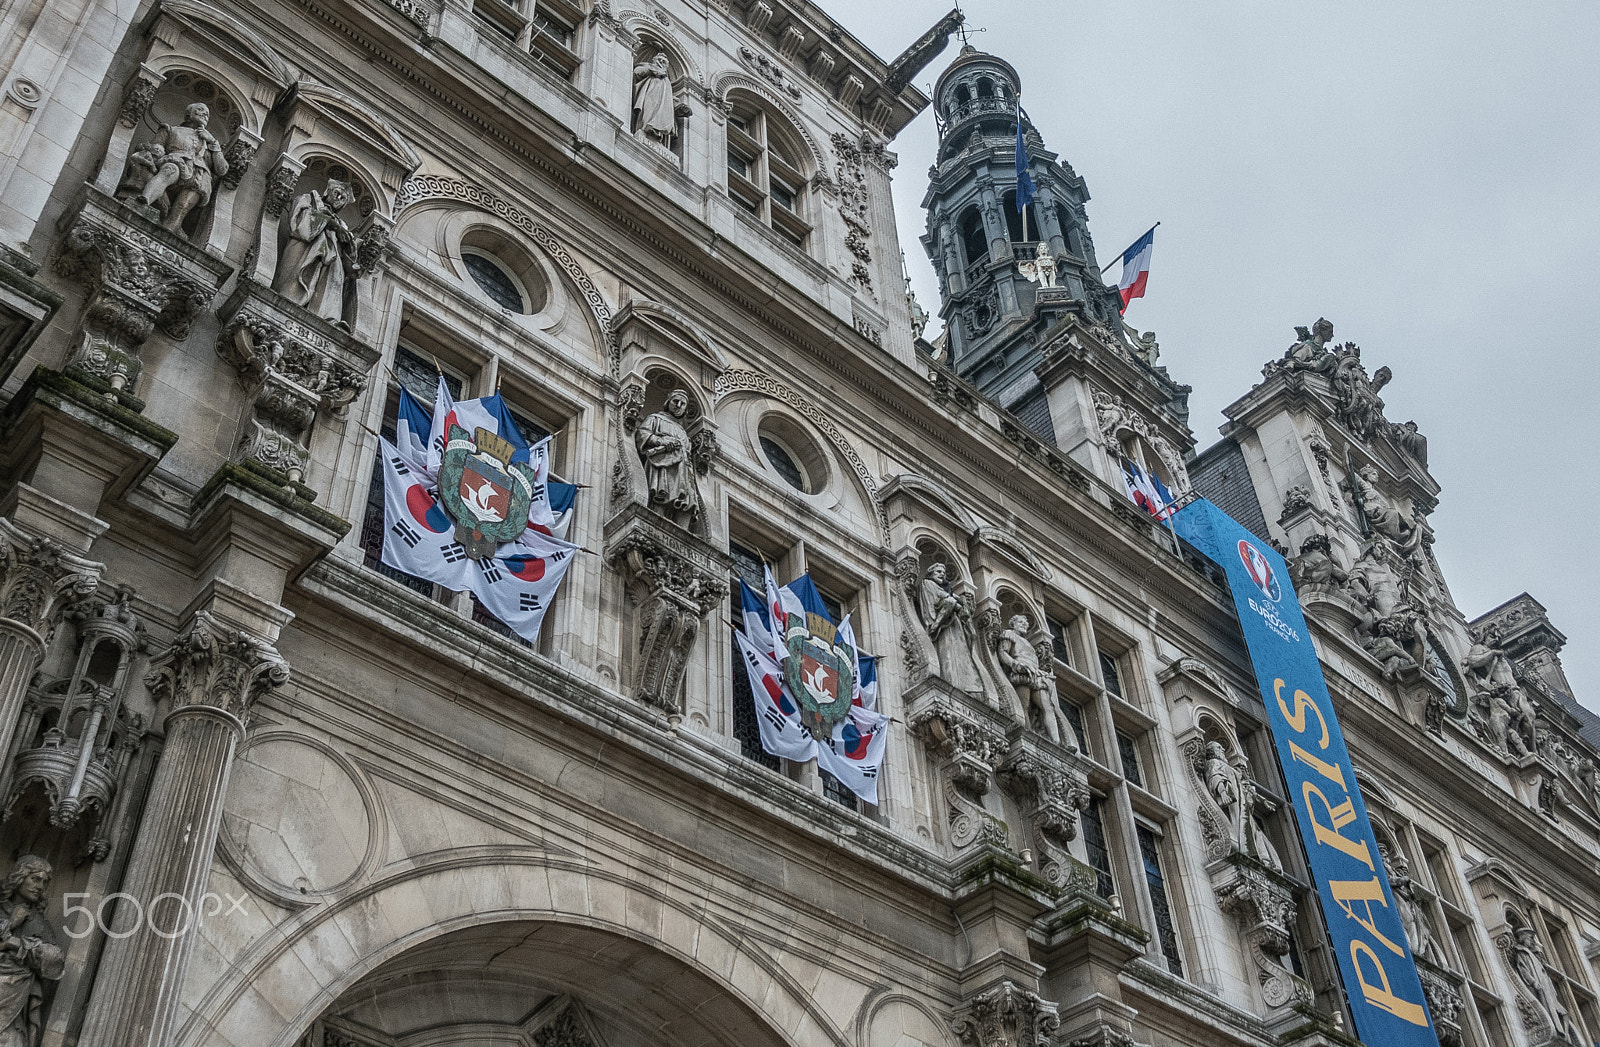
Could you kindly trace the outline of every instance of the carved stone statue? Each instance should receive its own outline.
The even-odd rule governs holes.
[[[679,388],[668,395],[664,409],[647,416],[634,432],[635,444],[645,470],[648,495],[651,506],[686,524],[700,511],[700,501],[694,477],[691,440],[682,422],[689,408],[689,395]]]
[[[1535,751],[1537,713],[1522,687],[1517,683],[1513,669],[1505,654],[1496,644],[1496,637],[1490,634],[1476,641],[1460,663],[1466,682],[1474,691],[1474,701],[1483,714],[1491,742],[1516,759]]]
[[[1302,543],[1299,556],[1290,563],[1290,578],[1299,591],[1310,585],[1343,584],[1349,580],[1349,574],[1332,556],[1330,538],[1324,534],[1313,534]]]
[[[339,213],[356,198],[353,189],[342,181],[330,179],[323,191],[309,191],[296,198],[280,236],[282,246],[272,284],[274,290],[326,320],[337,323],[346,322],[346,280],[355,274],[358,242]]]
[[[1418,529],[1380,489],[1378,471],[1370,464],[1357,470],[1362,487],[1363,510],[1371,529],[1397,543],[1404,552],[1412,553],[1419,542]]]
[[[1039,657],[1027,637],[1032,625],[1028,616],[1019,614],[1010,618],[1007,628],[1000,633],[997,650],[1000,665],[1015,689],[1026,720],[1030,719],[1035,707],[1051,741],[1062,742],[1062,736],[1058,723],[1059,713],[1055,700],[1055,685],[1051,674],[1041,668]]]
[[[1416,894],[1414,879],[1410,877],[1408,860],[1401,854],[1390,854],[1388,848],[1380,846],[1380,851],[1397,905],[1397,912],[1414,956],[1435,964],[1444,965],[1444,957]]]
[[[1508,951],[1511,965],[1518,980],[1549,1020],[1552,1028],[1558,1037],[1572,1044],[1581,1044],[1583,1040],[1550,977],[1544,963],[1544,952],[1536,931],[1531,925],[1519,921],[1513,925],[1512,936]]]
[[[1402,423],[1392,423],[1390,427],[1390,436],[1402,451],[1424,468],[1428,466],[1427,438],[1421,433],[1415,420]]]
[[[0,1047],[38,1047],[43,1027],[42,1010],[44,980],[58,980],[63,976],[65,954],[52,927],[45,919],[46,897],[53,873],[50,863],[34,855],[23,855],[0,885]]]
[[[1384,542],[1375,541],[1367,543],[1349,575],[1349,587],[1358,602],[1368,608],[1369,612],[1363,632],[1370,632],[1374,621],[1394,615],[1402,604],[1402,579],[1395,555]]]
[[[934,563],[926,569],[917,594],[917,611],[938,658],[938,675],[958,689],[972,693],[981,693],[984,687],[972,652],[976,636],[971,609],[949,589],[947,567],[942,563]]]
[[[1042,240],[1037,244],[1035,260],[1017,262],[1018,269],[1022,276],[1044,287],[1057,287],[1057,266],[1048,243]]]
[[[1274,365],[1268,364],[1269,373],[1276,368],[1288,372],[1306,371],[1323,374],[1331,373],[1334,361],[1326,346],[1333,336],[1333,324],[1324,318],[1319,318],[1311,328],[1296,326],[1297,341],[1285,353],[1283,358]]]
[[[135,163],[145,167],[157,166],[138,193],[137,200],[145,206],[155,208],[163,213],[162,227],[178,232],[190,213],[210,201],[216,180],[227,174],[229,166],[220,143],[207,129],[210,113],[208,106],[197,102],[186,107],[184,122],[178,126],[163,124],[151,143],[137,150],[130,158],[126,180],[134,177]]]
[[[633,72],[634,84],[632,107],[638,132],[656,140],[670,148],[676,132],[674,96],[670,75],[668,55],[659,51],[650,62],[635,65]]]
[[[1361,361],[1359,347],[1353,343],[1345,343],[1336,351],[1330,379],[1341,418],[1356,436],[1369,437],[1383,420],[1384,403],[1377,393],[1393,378],[1389,367],[1381,367],[1370,379]]]
[[[1205,745],[1203,768],[1204,783],[1212,798],[1227,817],[1237,840],[1241,814],[1239,781],[1235,772],[1228,762],[1225,751],[1219,742],[1211,741]]]

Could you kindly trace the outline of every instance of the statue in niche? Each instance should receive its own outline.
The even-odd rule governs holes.
[[[688,412],[689,396],[683,389],[676,389],[669,394],[663,408],[645,418],[634,432],[636,448],[644,466],[649,500],[652,507],[686,525],[700,512],[700,502],[691,454],[692,443],[682,421]]]
[[[979,672],[972,653],[976,635],[971,608],[949,588],[947,567],[942,563],[937,562],[927,567],[917,593],[917,610],[923,626],[933,644],[938,661],[938,675],[957,689],[971,693],[981,693],[983,689]]]
[[[1025,722],[1031,719],[1032,711],[1037,709],[1044,730],[1053,742],[1061,743],[1062,735],[1058,722],[1059,713],[1055,701],[1055,687],[1052,675],[1041,667],[1038,654],[1027,638],[1032,623],[1028,615],[1018,614],[1009,619],[1007,628],[1000,633],[997,648],[999,662],[1015,690],[1022,708]]]
[[[1210,741],[1205,745],[1202,769],[1203,780],[1207,790],[1228,819],[1236,840],[1238,838],[1241,814],[1239,781],[1233,769],[1228,762],[1223,746],[1217,741]]]
[[[34,855],[23,855],[0,885],[0,1024],[0,1047],[37,1047],[43,1029],[42,1012],[44,980],[57,981],[63,976],[65,954],[52,927],[45,918],[46,897],[54,871],[49,862]]]
[[[634,85],[632,107],[637,132],[655,140],[670,149],[676,133],[675,105],[668,58],[666,52],[658,52],[649,62],[636,64],[633,71]]]
[[[1434,964],[1444,965],[1444,957],[1427,920],[1421,903],[1415,894],[1415,882],[1409,874],[1409,863],[1403,854],[1396,853],[1391,855],[1388,848],[1380,845],[1380,852],[1397,906],[1397,912],[1414,956]]]
[[[1583,1040],[1551,979],[1545,966],[1543,946],[1534,927],[1518,918],[1511,921],[1512,926],[1511,939],[1507,950],[1512,968],[1518,980],[1539,1007],[1548,1017],[1557,1037],[1573,1044],[1581,1044]]]
[[[147,170],[155,168],[133,197],[142,205],[162,213],[161,225],[170,231],[181,232],[183,223],[192,212],[210,201],[216,181],[228,173],[229,166],[220,143],[207,129],[211,110],[203,103],[196,102],[186,107],[184,121],[179,125],[163,124],[154,139],[138,149],[130,156],[123,184],[125,190]]]
[[[356,198],[353,189],[345,182],[330,178],[323,191],[304,192],[294,200],[287,222],[280,234],[283,244],[272,283],[273,290],[325,320],[336,323],[347,323],[347,280],[359,273],[356,258],[358,242],[339,213]]]

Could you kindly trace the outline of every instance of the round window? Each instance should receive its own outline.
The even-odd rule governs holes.
[[[462,260],[469,274],[480,289],[502,308],[516,314],[525,314],[529,311],[527,300],[516,278],[496,259],[482,252],[463,249]]]
[[[763,434],[760,438],[760,445],[764,454],[774,470],[791,486],[803,493],[811,493],[809,481],[805,471],[790,451],[781,443],[769,436]]]

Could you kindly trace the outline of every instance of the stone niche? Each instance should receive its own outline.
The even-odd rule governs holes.
[[[389,255],[394,203],[402,181],[420,162],[413,149],[382,121],[352,99],[315,84],[300,82],[284,104],[284,147],[268,171],[254,259],[222,306],[217,353],[234,366],[246,398],[234,459],[298,486],[313,456],[312,428],[319,417],[340,420],[364,388],[380,354],[374,340],[376,288]]]
[[[632,303],[620,315],[625,360],[633,365],[626,375],[610,425],[614,457],[610,517],[605,528],[605,561],[623,579],[635,641],[628,659],[633,696],[675,722],[682,714],[682,682],[703,618],[723,603],[732,562],[710,507],[717,502],[710,475],[719,452],[714,423],[702,395],[722,369],[719,357],[688,326],[660,307]],[[703,386],[686,378],[685,373],[697,373],[708,382]]]

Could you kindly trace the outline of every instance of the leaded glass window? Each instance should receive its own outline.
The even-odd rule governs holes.
[[[822,782],[825,797],[835,803],[854,811],[859,811],[859,799],[834,776],[825,769],[819,767],[818,772]]]
[[[1087,862],[1096,872],[1096,893],[1108,901],[1115,892],[1115,885],[1112,873],[1104,826],[1102,805],[1100,799],[1092,799],[1081,815],[1081,822]]]
[[[808,482],[805,473],[788,450],[778,441],[763,435],[759,441],[764,455],[773,468],[790,486],[803,493],[808,493]]]
[[[1107,691],[1120,698],[1124,696],[1117,659],[1101,650],[1098,655],[1105,687]]]
[[[487,296],[503,309],[516,314],[527,313],[527,305],[521,290],[509,273],[500,263],[486,255],[475,252],[463,252],[463,262],[474,282]]]
[[[1047,618],[1046,622],[1051,642],[1051,647],[1054,657],[1070,665],[1071,661],[1066,634],[1066,626],[1062,623],[1053,618]]]
[[[1133,738],[1119,731],[1117,735],[1117,741],[1124,777],[1132,784],[1140,787],[1144,787],[1136,743]]]
[[[1184,976],[1176,929],[1173,922],[1169,898],[1164,880],[1159,843],[1155,833],[1146,827],[1140,826],[1137,831],[1142,860],[1149,889],[1156,923],[1156,934],[1162,954],[1171,973],[1179,977]]]
[[[1079,706],[1065,699],[1059,699],[1059,704],[1063,714],[1073,729],[1079,749],[1088,752],[1082,710]]]

